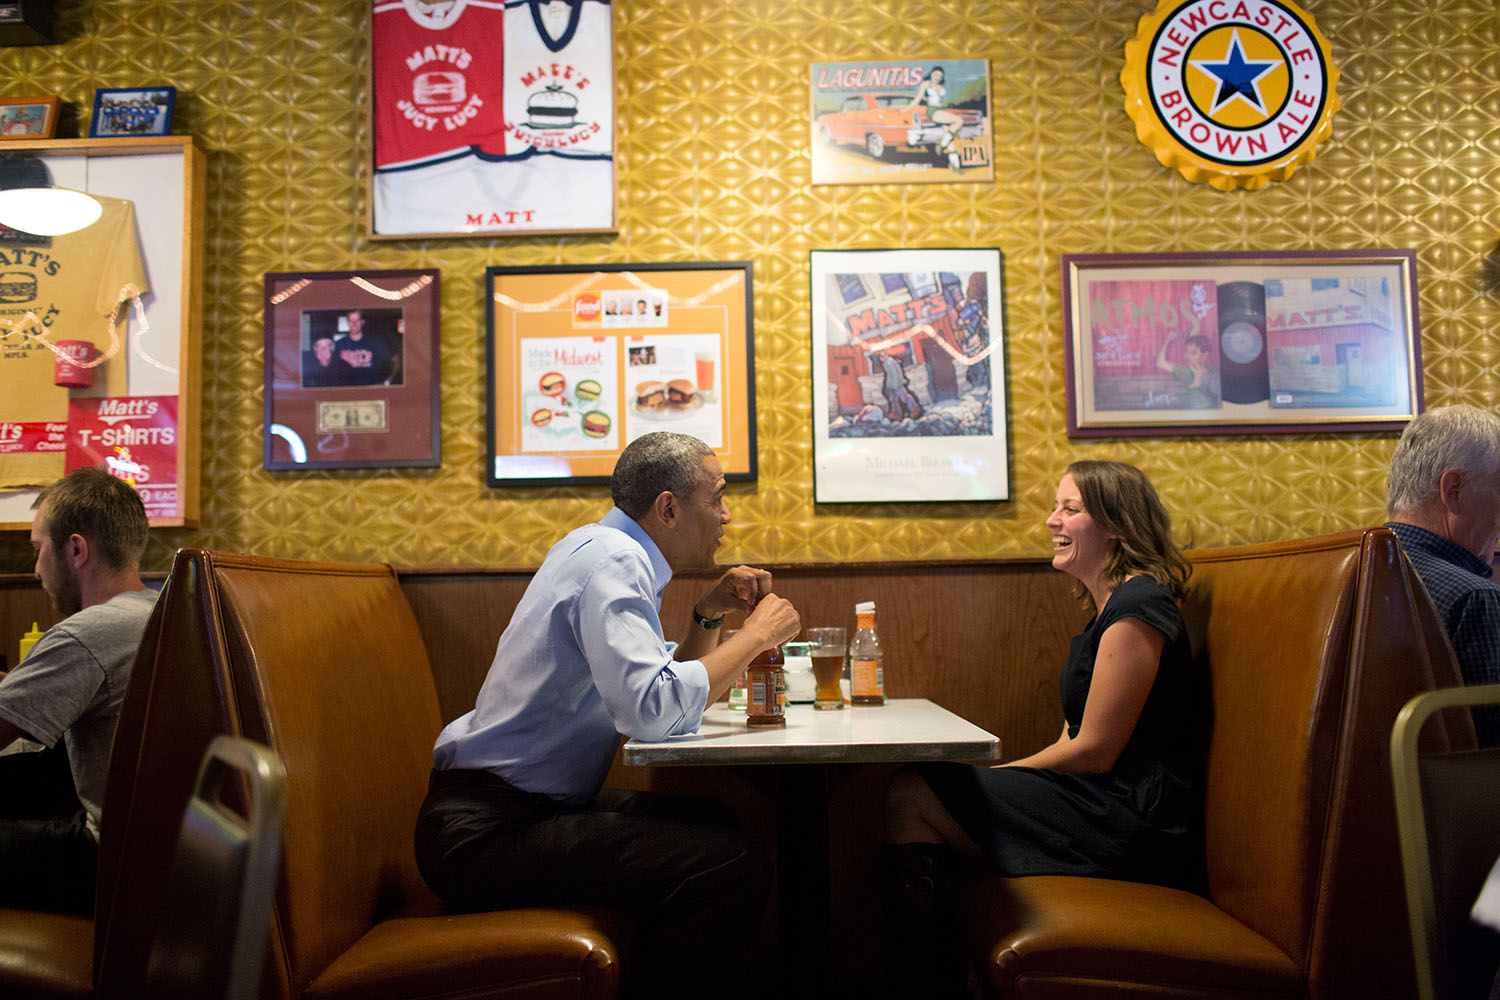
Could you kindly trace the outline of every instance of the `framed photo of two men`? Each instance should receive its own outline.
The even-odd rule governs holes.
[[[435,467],[440,465],[439,271],[431,269],[351,272],[270,273],[265,276],[265,374],[263,464],[269,470],[389,467]]]

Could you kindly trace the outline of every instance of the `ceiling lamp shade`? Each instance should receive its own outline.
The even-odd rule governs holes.
[[[53,236],[69,233],[85,228],[98,220],[102,214],[102,205],[95,199],[81,192],[53,187],[46,165],[37,155],[28,153],[0,154],[0,224],[32,235]]]
[[[50,187],[0,189],[0,224],[34,235],[53,236],[70,233],[84,228],[96,222],[102,214],[102,206],[97,200],[82,192]]]

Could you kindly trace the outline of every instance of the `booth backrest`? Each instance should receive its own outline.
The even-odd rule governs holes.
[[[441,723],[426,651],[409,606],[391,570],[384,566],[317,564],[185,550],[177,558],[191,565],[218,598],[228,668],[237,694],[242,735],[276,748],[286,769],[286,836],[283,852],[283,883],[278,892],[273,921],[269,994],[293,998],[373,926],[393,914],[436,913],[439,906],[416,871],[411,835],[431,764],[431,748]]]
[[[182,814],[194,786],[198,765],[211,739],[220,734],[238,735],[232,688],[219,655],[224,638],[213,628],[216,595],[191,574],[174,573],[159,596],[141,642],[117,723],[102,811],[95,916],[94,979],[98,998],[132,998],[142,996],[147,957],[166,901],[164,893]]]
[[[1293,542],[1191,552],[1194,571],[1184,606],[1196,657],[1205,664],[1211,681],[1206,813],[1209,896],[1218,907],[1273,942],[1306,971],[1312,997],[1401,995],[1400,982],[1411,974],[1386,747],[1395,713],[1415,692],[1460,682],[1441,623],[1391,531],[1379,528]]]

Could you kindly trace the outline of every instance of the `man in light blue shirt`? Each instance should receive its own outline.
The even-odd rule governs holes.
[[[551,905],[606,905],[630,912],[638,934],[625,971],[628,995],[660,997],[697,995],[719,970],[724,952],[757,926],[771,876],[765,863],[718,804],[601,789],[621,736],[656,740],[697,730],[705,707],[718,699],[757,653],[794,637],[801,626],[795,609],[771,591],[770,573],[740,565],[728,570],[694,603],[694,623],[679,643],[666,640],[659,616],[661,593],[674,571],[710,567],[729,517],[721,465],[703,441],[685,435],[653,432],[631,443],[620,456],[610,483],[615,506],[601,521],[570,532],[547,554],[503,634],[473,711],[449,723],[435,742],[433,778],[417,824],[416,849],[422,875],[450,909],[465,911]],[[721,645],[718,628],[729,611],[749,612],[741,630]]]

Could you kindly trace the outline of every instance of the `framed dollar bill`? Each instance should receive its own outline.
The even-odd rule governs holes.
[[[1414,250],[1337,250],[1062,255],[1068,434],[1073,437],[1399,430],[1423,405]]]
[[[387,467],[434,467],[440,465],[439,319],[439,271],[429,270],[275,273],[265,275],[265,382],[264,467],[272,470]]]

